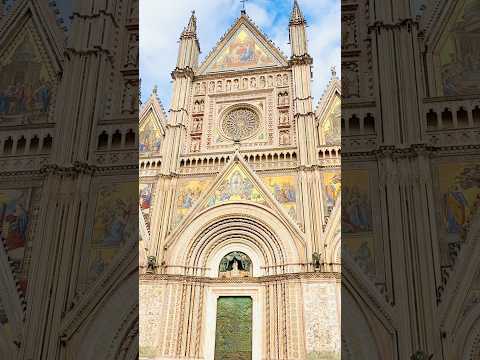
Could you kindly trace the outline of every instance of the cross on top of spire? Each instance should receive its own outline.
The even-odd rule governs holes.
[[[290,24],[301,24],[305,23],[305,20],[303,15],[298,4],[297,0],[294,0],[294,2],[290,20]]]
[[[196,24],[196,20],[195,11],[193,10],[191,14],[191,16],[187,25],[184,29],[182,33],[182,37],[192,36],[196,36],[196,31],[197,27]]]

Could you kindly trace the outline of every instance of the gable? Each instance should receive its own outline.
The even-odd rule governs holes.
[[[288,62],[283,55],[249,20],[246,15],[242,15],[217,46],[206,59],[200,68],[199,73],[210,73],[248,70],[265,67],[286,66]]]
[[[341,142],[341,104],[340,97],[336,94],[332,100],[326,114],[325,118],[321,120],[321,129],[323,136],[323,141],[325,145],[339,145]]]
[[[56,69],[52,65],[46,50],[34,27],[33,22],[30,18],[24,25],[23,29],[9,42],[2,46],[0,66],[0,115],[4,124],[13,125],[21,124],[26,118],[29,123],[42,123],[47,122],[50,115],[57,85]]]
[[[243,159],[237,153],[231,161],[217,177],[212,183],[211,178],[185,180],[185,182],[179,183],[180,190],[177,194],[177,209],[179,204],[185,211],[176,212],[174,227],[177,227],[176,232],[180,231],[186,224],[205,210],[224,204],[252,203],[257,204],[270,209],[277,213],[288,225],[294,232],[300,235],[301,231],[294,218],[296,209],[292,207],[294,200],[295,194],[291,193],[285,203],[280,203],[264,182],[263,178],[258,177]],[[280,191],[287,189],[285,185]],[[187,191],[190,186],[193,191]]]
[[[480,60],[478,58],[480,34],[480,6],[476,0],[464,0],[458,2],[456,9],[452,13],[450,18],[435,48],[435,53],[438,64],[439,89],[442,95],[449,96],[476,94],[480,93],[480,86],[478,82]]]
[[[203,208],[211,207],[229,201],[251,201],[263,205],[267,205],[266,197],[261,189],[256,185],[254,180],[246,170],[240,163],[236,163],[224,176],[217,184],[217,186],[209,195],[206,202],[203,206]]]
[[[163,139],[164,133],[161,122],[160,121],[153,110],[151,109],[145,113],[140,122],[139,129],[139,152],[156,152],[160,151],[161,144]]]

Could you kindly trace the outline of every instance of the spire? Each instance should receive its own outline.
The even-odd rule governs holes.
[[[308,55],[308,50],[306,32],[306,22],[298,4],[297,0],[294,0],[294,2],[290,20],[289,25],[289,37],[292,50],[292,57],[296,57]]]
[[[294,2],[290,20],[290,24],[301,24],[305,23],[305,20],[303,15],[298,4],[297,0],[294,0]]]
[[[181,35],[181,38],[190,37],[195,37],[196,39],[196,31],[197,27],[196,24],[196,20],[195,11],[192,11],[192,12],[191,16],[187,25],[183,31]]]

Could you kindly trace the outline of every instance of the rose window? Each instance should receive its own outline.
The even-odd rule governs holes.
[[[253,110],[246,108],[238,108],[227,113],[222,122],[221,126],[224,133],[227,137],[233,140],[238,141],[245,139],[254,135],[259,128],[259,121],[258,116]]]

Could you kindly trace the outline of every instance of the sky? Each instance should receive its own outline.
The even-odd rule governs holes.
[[[170,108],[172,85],[170,73],[175,67],[178,48],[178,39],[183,29],[187,24],[193,9],[197,17],[197,35],[199,39],[201,51],[200,64],[215,46],[220,38],[233,24],[240,15],[242,5],[240,0],[140,0],[140,69],[142,102],[147,100],[155,84],[158,88],[158,95],[166,111]],[[335,66],[340,75],[340,0],[297,0],[308,24],[307,32],[309,51],[314,60],[312,89],[315,106],[321,96],[331,76],[330,67]],[[246,13],[255,23],[289,59],[291,53],[288,36],[288,23],[292,7],[293,0],[248,0],[246,4]]]

